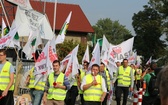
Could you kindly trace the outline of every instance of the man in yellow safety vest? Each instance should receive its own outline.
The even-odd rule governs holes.
[[[15,72],[14,68],[10,62],[6,61],[6,50],[4,49],[0,49],[0,105],[14,105],[13,90],[14,92],[14,70]]]
[[[119,67],[116,74],[117,80],[117,84],[116,91],[115,96],[116,94],[116,99],[117,105],[120,105],[121,95],[123,92],[123,104],[121,105],[126,105],[127,101],[127,99],[129,91],[129,87],[130,87],[130,91],[133,91],[134,79],[133,71],[132,70],[130,66],[128,66],[128,61],[127,59],[123,59],[123,65]]]
[[[66,90],[70,89],[70,84],[67,77],[61,72],[60,71],[60,61],[56,60],[53,63],[53,68],[54,72],[50,73],[46,82],[46,87],[43,97],[43,104],[46,105],[64,105],[64,100],[66,96],[66,92],[67,92]]]
[[[103,102],[106,95],[107,90],[105,85],[105,81],[103,77],[97,73],[101,72],[100,71],[100,69],[99,65],[95,64],[93,64],[91,68],[91,74],[88,74],[83,78],[81,86],[81,90],[85,91],[84,92],[83,95],[84,97],[85,105],[99,105]]]

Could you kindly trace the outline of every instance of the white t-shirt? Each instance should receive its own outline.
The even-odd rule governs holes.
[[[107,92],[107,88],[106,87],[104,78],[102,78],[102,90],[103,92]],[[83,80],[82,78],[81,90],[83,90],[83,86],[86,85],[86,76],[84,76]],[[91,78],[94,80],[94,77]]]

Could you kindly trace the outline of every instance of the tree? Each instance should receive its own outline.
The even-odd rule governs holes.
[[[95,33],[96,34],[92,34],[88,35],[88,39],[91,40],[94,35],[96,35],[97,40],[98,39],[103,37],[103,35],[105,35],[109,42],[113,44],[118,44],[132,37],[131,32],[122,25],[118,22],[120,21],[113,21],[109,18],[104,18],[106,19],[101,19],[97,21],[96,25],[94,25],[92,26],[95,32]]]
[[[168,65],[168,47],[166,47],[165,49],[165,53],[164,51],[163,55],[160,59],[159,58],[157,62],[159,62],[157,64],[161,66],[162,66],[166,65],[164,66]]]
[[[165,50],[166,44],[165,46],[164,41],[160,40],[160,38],[162,35],[162,29],[161,27],[162,23],[162,19],[160,15],[157,11],[146,5],[144,6],[144,11],[139,11],[136,15],[135,13],[132,19],[133,20],[132,24],[135,31],[136,35],[134,43],[134,49],[136,49],[138,55],[142,55],[144,58],[144,63],[152,56],[153,59],[157,59],[161,57],[163,54]]]
[[[58,58],[59,60],[63,60],[69,53],[71,51],[79,44],[78,55],[77,55],[79,63],[81,63],[84,53],[85,53],[86,45],[80,43],[80,44],[77,42],[72,41],[74,40],[65,40],[64,43],[56,45],[57,55],[58,53]]]
[[[149,2],[150,6],[158,12],[162,18],[163,23],[162,28],[163,28],[163,32],[166,36],[166,40],[168,41],[168,20],[167,22],[168,16],[168,11],[167,13],[168,9],[168,0],[150,0]]]

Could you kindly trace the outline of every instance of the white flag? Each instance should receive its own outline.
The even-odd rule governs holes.
[[[100,65],[100,49],[99,42],[97,42],[94,49],[92,53],[92,57],[90,63],[88,67],[89,70],[91,70],[91,66],[94,64],[96,64]]]
[[[13,45],[19,49],[21,48],[20,44],[20,40],[18,39],[20,39],[17,31],[13,38],[13,42],[12,40]],[[14,19],[11,27],[11,29],[14,29],[16,26],[17,28],[16,23]],[[18,31],[18,28],[17,29]]]
[[[31,31],[29,26],[29,22],[26,15],[25,14],[25,10],[20,7],[17,7],[15,18],[15,22],[18,23],[16,25],[21,27],[19,28],[18,31],[19,36],[29,36],[30,31]]]
[[[68,63],[71,58],[72,54],[78,55],[77,54],[79,46],[80,45],[77,45],[65,58],[61,61],[61,65],[60,70],[64,70],[63,69]]]
[[[130,56],[132,52],[133,45],[134,39],[134,37],[131,38],[125,41],[118,45],[113,45],[113,50],[115,53],[115,57],[114,55],[115,61],[116,62],[117,61],[122,62],[123,59],[128,59]]]
[[[135,66],[137,59],[137,52],[134,52],[133,50],[132,54],[128,59],[129,64],[134,64]]]
[[[28,10],[33,8],[31,6],[29,0],[6,0],[17,5],[23,8]]]
[[[152,61],[152,55],[146,63],[146,65],[149,65]]]
[[[110,45],[110,44],[106,38],[104,34],[103,37],[103,41],[101,53],[101,62],[103,62],[106,66],[108,62],[107,58],[108,56],[108,52]]]
[[[51,74],[49,73],[53,72],[53,67],[52,65],[53,61],[58,59],[56,55],[56,51],[54,47],[55,47],[55,38],[54,38],[50,41],[48,41],[43,50],[39,56],[35,64],[35,70],[34,74],[36,75],[37,79],[35,80],[36,82],[36,84],[39,80],[41,78],[45,80],[46,80],[46,75]]]
[[[52,40],[53,36],[55,36],[53,33],[52,29],[49,22],[47,18],[47,15],[45,15],[45,17],[43,19],[42,23],[41,23],[39,28],[40,32],[40,34],[41,38],[49,40]]]
[[[50,41],[48,42],[50,43],[48,49],[47,61],[47,65],[48,71],[47,70],[48,74],[52,72],[53,70],[53,65],[52,64],[54,60],[58,60],[58,57],[56,53],[56,46],[55,41],[55,37],[52,37],[54,38]]]
[[[35,77],[35,81],[34,85],[36,85],[36,84],[39,80],[43,78],[43,79],[47,79],[43,77],[47,77],[45,75],[49,74],[47,72],[47,71],[49,68],[47,66],[47,60],[48,50],[50,42],[48,41],[44,48],[43,49],[43,50],[40,54],[38,58],[35,63],[35,68],[34,73]]]
[[[59,34],[56,39],[56,44],[58,44],[63,43],[65,38],[66,32],[68,28],[71,17],[72,13],[72,11],[71,11],[68,16],[61,29]]]
[[[68,62],[67,67],[65,73],[66,76],[68,77],[72,72],[73,71],[69,68],[73,68],[70,66],[73,66],[73,63],[78,63],[76,57],[77,57],[78,47],[72,51],[72,54]],[[74,74],[76,73],[75,71]]]
[[[89,51],[89,49],[88,44],[84,55],[82,61],[82,65],[84,62],[85,61],[90,62]]]
[[[30,60],[33,56],[33,55],[35,52],[38,46],[38,45],[42,44],[42,41],[39,35],[39,31],[37,30],[35,31],[33,31],[29,34],[31,35],[29,39],[28,40],[28,41],[24,47],[23,46],[23,51]]]
[[[75,76],[78,72],[78,68],[79,66],[77,56],[78,49],[74,49],[72,52],[72,54],[68,62],[65,72],[66,77],[68,77],[69,82],[70,80],[70,85],[72,86],[75,81]]]
[[[108,66],[112,65],[115,66],[116,66],[115,59],[115,53],[113,49],[117,46],[115,46],[111,44],[110,43],[110,48],[109,46],[107,61],[108,59]]]
[[[15,28],[11,28],[8,34],[4,36],[1,38],[0,39],[0,49],[3,49],[5,47],[15,47],[13,40],[18,28],[19,27],[13,27]]]
[[[48,74],[47,71],[49,68],[47,66],[47,60],[48,50],[50,42],[48,41],[43,50],[40,54],[38,58],[35,63],[35,68],[34,73],[35,77],[35,81],[34,85],[36,85],[39,80],[42,79],[45,81],[47,76],[46,75]]]
[[[47,20],[47,16],[43,14],[32,9],[30,10],[25,10],[25,9],[21,7],[17,7],[16,16],[15,15],[15,20],[17,24],[15,24],[20,26],[20,29],[19,27],[18,31],[19,36],[29,36],[29,34],[32,30],[33,31],[39,30],[40,36],[41,38],[45,39],[50,40],[52,39],[54,35],[51,28],[49,21]]]
[[[104,34],[103,36],[103,41],[101,53],[101,58],[103,56],[105,51],[109,51],[108,50],[110,46],[110,44],[106,38]]]

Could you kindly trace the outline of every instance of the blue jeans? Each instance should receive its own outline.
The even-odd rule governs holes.
[[[32,105],[41,105],[41,101],[44,93],[44,91],[32,89],[30,89],[30,94],[32,101]]]

